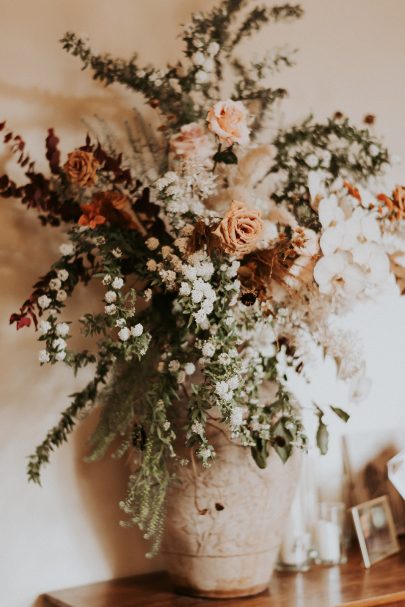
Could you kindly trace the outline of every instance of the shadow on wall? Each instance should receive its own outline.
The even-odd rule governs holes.
[[[112,577],[130,575],[135,572],[140,573],[158,569],[161,564],[160,559],[148,560],[143,556],[147,552],[148,546],[137,529],[121,528],[119,522],[125,519],[125,515],[118,506],[119,501],[125,497],[129,469],[124,460],[114,460],[108,454],[101,462],[87,463],[83,460],[87,452],[86,447],[87,438],[94,428],[98,417],[96,410],[87,419],[83,421],[74,436],[75,465],[77,485],[77,490],[84,507],[87,511],[89,524],[93,527],[101,549],[108,559],[111,570]]]
[[[147,561],[144,556],[148,546],[137,530],[120,528],[119,522],[124,516],[117,505],[125,496],[128,471],[123,461],[115,461],[107,456],[101,463],[89,464],[82,462],[86,451],[86,440],[96,420],[96,412],[84,420],[71,438],[72,450],[68,452],[73,459],[79,506],[95,536],[101,552],[110,566],[110,578],[149,571],[161,567],[159,560]],[[8,121],[8,126],[28,141],[27,148],[33,158],[40,158],[44,150],[44,141],[48,127],[54,126],[56,130],[67,132],[67,140],[74,137],[80,141],[84,139],[86,129],[80,121],[82,116],[90,116],[96,113],[118,128],[125,118],[131,116],[130,106],[115,92],[100,87],[100,95],[73,97],[35,88],[26,88],[0,82],[0,98],[9,97],[26,109],[17,117]],[[28,211],[19,200],[1,200],[2,212],[2,238],[0,251],[1,287],[1,317],[7,320],[10,313],[17,310],[29,294],[33,283],[43,274],[58,256],[58,246],[62,240],[61,230],[41,227],[34,210]],[[62,370],[55,369],[48,375],[39,371],[36,363],[31,360],[37,348],[32,330],[19,331],[18,349],[14,354],[6,347],[1,357],[5,374],[4,391],[5,403],[10,403],[10,414],[15,420],[16,412],[25,420],[27,435],[32,431],[29,420],[32,413],[27,398],[27,384],[31,385],[30,401],[42,403],[45,392],[50,400],[64,383]],[[77,295],[67,311],[68,318],[76,318],[83,313],[85,304],[89,299],[89,290],[78,289]],[[0,149],[0,176],[14,164],[8,149]],[[13,343],[15,328],[4,326],[1,331],[7,341]],[[27,365],[24,372],[24,383],[14,369],[25,361]],[[101,298],[97,288],[90,290],[90,299],[98,304]],[[42,607],[44,601],[39,597],[32,607]],[[34,146],[30,137],[34,131]],[[17,183],[24,183],[23,176]]]

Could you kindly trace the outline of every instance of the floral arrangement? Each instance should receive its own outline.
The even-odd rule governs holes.
[[[209,439],[208,427],[219,420],[232,440],[250,450],[258,466],[264,467],[271,448],[285,461],[296,448],[306,449],[308,441],[299,406],[288,390],[287,372],[303,373],[315,346],[336,361],[337,376],[348,383],[354,401],[368,388],[364,365],[350,335],[334,327],[331,319],[387,288],[398,289],[405,264],[405,187],[383,194],[382,179],[389,169],[390,155],[369,128],[374,118],[368,115],[365,126],[357,129],[339,112],[322,124],[311,119],[282,130],[274,128],[274,115],[286,91],[270,85],[272,74],[293,63],[293,55],[286,47],[271,50],[264,58],[244,64],[238,55],[239,44],[265,24],[300,18],[303,10],[297,5],[258,6],[246,0],[223,0],[211,12],[195,14],[183,29],[184,59],[166,69],[140,66],[136,56],[128,61],[92,53],[87,41],[68,32],[61,45],[105,84],[118,82],[139,93],[157,113],[158,128],[152,128],[137,114],[134,129],[128,131],[131,154],[120,153],[110,137],[88,135],[83,145],[62,158],[54,131],[50,128],[46,141],[49,176],[37,171],[21,137],[8,130],[4,122],[0,127],[27,179],[21,186],[4,174],[0,179],[0,196],[18,199],[36,213],[44,226],[66,226],[66,240],[60,247],[61,256],[34,286],[32,293],[10,320],[19,329],[34,325],[40,338],[39,364],[65,363],[77,372],[86,365],[94,365],[94,377],[73,399],[28,462],[29,479],[39,483],[41,469],[54,449],[66,440],[77,422],[96,405],[100,408],[99,424],[91,438],[90,462],[112,450],[114,458],[128,456],[131,462],[127,495],[121,504],[130,524],[137,524],[151,541],[151,554],[157,553],[162,535],[166,489],[176,476],[176,466],[187,466],[194,457],[207,467],[215,461],[215,450]],[[101,280],[105,293],[97,311],[93,300],[78,322],[83,334],[89,338],[89,349],[76,352],[68,346],[73,329],[65,316],[65,306],[78,284]],[[318,420],[317,443],[322,453],[327,450],[328,434],[323,408],[313,405]],[[190,458],[179,456],[178,444],[189,447]],[[348,413],[331,405],[332,411],[347,422]]]

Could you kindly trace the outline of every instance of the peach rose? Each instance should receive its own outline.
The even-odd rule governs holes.
[[[231,207],[213,233],[220,239],[221,246],[226,253],[240,257],[242,257],[253,250],[259,239],[263,229],[263,224],[258,211],[246,208],[243,203],[235,200],[231,203]]]
[[[231,147],[232,143],[247,144],[249,140],[249,129],[247,125],[247,111],[242,102],[238,101],[227,100],[216,103],[212,109],[208,112],[207,119],[209,129],[219,137],[220,141]]]
[[[96,173],[99,163],[91,152],[87,152],[82,150],[75,150],[68,154],[68,159],[64,166],[64,170],[72,182],[84,187],[94,185],[97,177]]]
[[[193,159],[191,158],[205,159],[209,157],[213,154],[213,148],[209,137],[205,129],[200,125],[196,123],[191,123],[182,126],[179,133],[172,136],[170,140],[170,149],[178,159]]]

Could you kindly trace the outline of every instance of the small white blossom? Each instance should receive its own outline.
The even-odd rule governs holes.
[[[102,284],[105,285],[109,285],[111,282],[112,278],[110,274],[106,274],[103,278],[102,280]]]
[[[203,53],[200,51],[198,51],[192,55],[192,61],[195,66],[201,66],[203,65],[205,61],[205,57]]]
[[[145,290],[143,296],[145,301],[148,302],[151,300],[152,296],[152,290],[149,288]]]
[[[213,304],[210,300],[206,299],[202,304],[201,309],[206,315],[208,315],[212,313],[213,309]]]
[[[52,347],[58,351],[63,350],[66,348],[66,341],[61,337],[60,337],[52,341]]]
[[[128,340],[130,338],[131,334],[130,330],[126,327],[124,327],[118,332],[118,336],[120,340],[124,342]]]
[[[56,298],[58,302],[64,302],[67,298],[67,294],[65,290],[62,289],[58,291],[56,295]]]
[[[121,328],[126,326],[126,322],[125,318],[120,318],[115,321],[115,327]]]
[[[319,161],[316,155],[314,154],[309,154],[305,159],[306,164],[311,168],[315,168],[319,165]]]
[[[228,382],[224,381],[220,381],[216,383],[215,387],[215,391],[218,396],[223,400],[229,401],[232,397],[232,392],[228,383]]]
[[[57,277],[58,277],[60,281],[64,282],[68,279],[69,275],[68,271],[65,269],[59,269],[57,273]]]
[[[190,376],[193,375],[196,369],[194,363],[190,362],[185,364],[184,369],[185,373]]]
[[[186,296],[190,295],[191,291],[191,287],[189,283],[183,282],[182,282],[180,286],[179,294],[182,296]]]
[[[220,45],[216,41],[212,41],[208,46],[207,51],[210,56],[214,56],[217,55],[220,49]]]
[[[227,365],[230,363],[231,359],[228,353],[221,353],[218,357],[218,362],[222,365]]]
[[[45,320],[41,320],[39,323],[39,331],[41,335],[45,335],[46,334],[50,331],[52,326],[50,322]]]
[[[210,72],[214,71],[215,67],[215,63],[213,59],[210,57],[208,57],[204,62],[203,67],[205,72],[211,73]]]
[[[107,291],[105,295],[105,301],[110,304],[115,302],[117,299],[117,295],[115,291]]]
[[[195,75],[195,79],[196,83],[200,84],[204,84],[208,82],[209,80],[209,74],[205,71],[201,69],[197,71],[197,72]]]
[[[208,341],[206,342],[205,342],[202,348],[202,352],[203,356],[207,358],[211,358],[215,353],[215,347],[213,343],[209,341]]]
[[[58,351],[55,355],[55,359],[58,361],[63,361],[66,357],[66,351],[64,350],[60,350],[62,351]]]
[[[234,427],[239,427],[243,424],[243,420],[244,410],[242,407],[234,407],[234,408],[231,414],[230,421],[231,425]]]
[[[377,145],[373,144],[371,144],[368,149],[370,156],[375,157],[379,154],[380,151]]]
[[[163,373],[165,370],[165,363],[162,361],[160,361],[157,366],[157,370],[159,373]]]
[[[48,308],[51,303],[51,300],[48,296],[44,295],[43,295],[38,298],[38,305],[43,309],[44,309]]]
[[[239,377],[235,375],[236,376],[232,376],[228,381],[229,387],[232,389],[237,389],[239,385],[240,382]]]
[[[163,424],[163,428],[166,432],[167,431],[169,430],[171,426],[170,421],[166,420]]]
[[[204,296],[204,295],[202,291],[197,289],[193,289],[191,292],[191,298],[193,302],[193,303],[197,303],[201,302]]]
[[[143,325],[139,323],[132,327],[131,330],[131,335],[134,337],[138,337],[142,335],[143,331]]]
[[[174,359],[175,360],[171,360],[168,365],[168,368],[171,373],[175,373],[179,371],[180,367],[180,363],[178,360]]]
[[[111,305],[106,305],[104,309],[106,314],[110,315],[114,315],[116,313],[117,309],[116,305],[114,304],[109,304]]]
[[[124,283],[124,280],[120,277],[115,277],[111,285],[113,289],[119,290],[123,287]]]
[[[121,249],[117,247],[118,248],[114,248],[112,251],[113,256],[117,258],[121,258],[122,257],[122,253]]]
[[[62,256],[69,256],[73,254],[74,252],[74,245],[70,243],[66,243],[61,245],[60,244],[59,250]]]
[[[61,285],[62,284],[60,279],[58,278],[52,278],[49,283],[49,287],[51,290],[55,290],[57,291],[60,289]]]
[[[178,372],[177,379],[177,383],[180,384],[184,383],[186,378],[186,374],[185,371],[181,370]]]
[[[145,242],[146,245],[149,250],[152,251],[156,250],[159,246],[159,241],[158,239],[154,237],[149,237]]]
[[[207,316],[204,310],[200,309],[199,311],[193,314],[196,323],[203,329],[208,329],[209,325],[208,321]]]
[[[204,435],[204,429],[203,424],[199,421],[194,421],[191,427],[191,431],[195,434],[202,436]]]
[[[46,349],[42,349],[44,350],[40,350],[38,354],[38,359],[41,364],[49,362],[50,358],[50,356]]]
[[[63,323],[58,323],[56,326],[56,334],[61,337],[66,337],[69,333],[70,328],[68,323],[67,323],[61,322]]]

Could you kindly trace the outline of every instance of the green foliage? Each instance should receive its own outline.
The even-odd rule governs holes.
[[[96,368],[94,377],[83,390],[72,395],[72,403],[62,412],[60,420],[56,426],[49,431],[44,441],[36,448],[35,453],[30,456],[27,471],[29,480],[34,482],[40,484],[41,470],[43,466],[49,462],[51,452],[65,442],[76,425],[80,412],[90,406],[94,405],[98,392],[100,386],[106,382],[107,376],[112,363],[111,358],[107,353],[101,354]]]
[[[323,123],[314,122],[311,116],[302,123],[279,132],[273,142],[277,150],[273,166],[269,169],[269,173],[280,174],[282,182],[278,190],[273,196],[276,202],[287,202],[290,209],[295,215],[300,224],[319,231],[319,224],[317,215],[311,207],[308,188],[308,175],[311,170],[319,169],[325,172],[326,184],[339,177],[363,184],[367,178],[380,175],[384,170],[389,162],[388,150],[381,143],[367,128],[360,129],[350,124],[347,118],[332,118]],[[325,153],[325,163],[319,162],[318,166],[311,167],[308,163],[308,158],[313,155],[320,159]],[[373,155],[369,154],[372,145],[378,151]]]
[[[350,417],[350,415],[345,411],[338,407],[334,406],[330,406],[330,408],[342,421],[346,423],[349,421]]]
[[[329,444],[329,432],[327,426],[324,422],[324,414],[322,410],[318,407],[316,407],[317,411],[318,419],[318,427],[316,435],[316,440],[318,448],[321,454],[324,455],[327,453]]]

